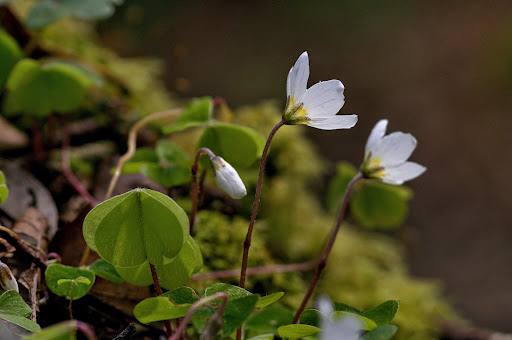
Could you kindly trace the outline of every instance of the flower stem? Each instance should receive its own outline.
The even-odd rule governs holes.
[[[207,148],[201,148],[197,151],[194,162],[191,169],[192,179],[192,206],[189,220],[190,230],[190,235],[194,235],[195,231],[194,230],[195,220],[198,207],[199,195],[200,190],[199,189],[199,181],[197,176],[199,161],[201,155],[206,154],[211,158],[215,156],[211,150]]]
[[[159,281],[155,266],[151,263],[149,264],[155,289],[157,296],[161,295],[162,293],[161,287]],[[164,322],[166,329],[168,338],[172,335],[171,325],[169,320],[165,320]]]
[[[244,243],[244,249],[243,253],[242,266],[240,274],[240,279],[239,286],[244,289],[245,285],[246,275],[249,251],[251,243],[253,230],[259,205],[261,193],[265,164],[270,144],[277,130],[286,123],[282,120],[276,124],[270,133],[263,150],[262,155],[260,161],[258,177],[256,189],[255,197],[252,210],[251,217],[248,229]]]
[[[228,301],[228,296],[225,292],[220,292],[202,299],[196,302],[191,306],[174,335],[168,337],[168,340],[178,340],[181,336],[194,313],[201,307],[210,302],[219,298],[223,300],[221,305],[212,317],[220,317],[222,314]]]
[[[309,300],[315,289],[322,272],[326,266],[327,260],[330,253],[333,247],[338,233],[341,227],[342,223],[345,213],[348,202],[349,197],[355,183],[362,178],[363,178],[363,174],[360,172],[354,176],[348,184],[346,189],[340,209],[337,221],[335,226],[331,234],[327,245],[318,263],[317,270],[315,276],[312,281],[308,290],[301,304],[294,317],[292,324],[296,324],[299,320],[300,316],[306,307]]]

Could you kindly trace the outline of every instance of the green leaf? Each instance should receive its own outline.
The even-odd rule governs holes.
[[[313,335],[321,331],[321,329],[317,327],[308,325],[298,324],[293,324],[289,325],[282,326],[278,328],[278,333],[282,338],[287,339],[297,339],[308,336]]]
[[[197,294],[192,288],[184,286],[185,287],[180,287],[166,292],[160,295],[162,297],[167,297],[171,299],[175,304],[192,304],[197,301],[199,300],[199,296]]]
[[[247,319],[254,309],[258,299],[257,295],[251,294],[253,295],[238,298],[234,300],[228,302],[222,314],[223,324],[223,335],[228,336],[239,327],[241,326],[243,322]]]
[[[279,292],[275,293],[265,296],[259,298],[257,303],[256,304],[256,308],[262,308],[267,306],[279,300],[284,294],[284,292]]]
[[[36,30],[41,29],[57,21],[69,13],[63,8],[59,2],[48,0],[42,0],[33,5],[28,13],[25,20],[25,24],[28,28]]]
[[[75,300],[85,296],[94,283],[95,279],[93,272],[86,269],[84,269],[57,264],[49,265],[45,272],[45,278],[48,287],[54,294],[65,297],[69,300],[71,299]]]
[[[207,147],[215,154],[223,158],[235,168],[245,168],[253,164],[261,155],[265,142],[264,137],[256,131],[246,127],[230,124],[216,122],[211,124],[204,132],[200,139],[197,149],[203,147]],[[206,158],[202,162],[207,162]],[[208,163],[203,163],[205,167]]]
[[[140,171],[143,175],[157,183],[163,186],[168,188],[181,185],[186,183],[190,181],[191,176],[191,172],[190,167],[186,166],[174,165],[168,165],[162,166],[158,164],[145,164],[140,166]]]
[[[8,197],[9,192],[6,184],[5,177],[4,173],[0,170],[0,204],[6,201]]]
[[[274,334],[272,333],[268,333],[270,334],[264,334],[258,335],[254,337],[252,337],[246,340],[273,340],[274,338]]]
[[[39,332],[30,336],[22,338],[25,340],[76,340],[76,322],[73,320],[68,321],[62,322],[43,329]]]
[[[6,81],[10,72],[18,60],[22,59],[22,52],[17,43],[9,34],[4,31],[5,30],[0,29],[0,88],[2,88]]]
[[[320,323],[320,320],[321,316],[319,311],[314,309],[308,309],[303,312],[300,316],[299,323],[302,324],[310,325],[312,326],[319,327]]]
[[[29,59],[23,59],[16,64],[7,83],[8,88],[6,110],[10,112],[24,113],[41,116],[44,116],[52,112],[64,113],[75,110],[81,106],[85,99],[86,89],[91,83],[86,76],[77,69],[66,63],[55,62],[46,64],[41,67],[36,61]]]
[[[155,265],[155,269],[159,278],[160,285],[166,289],[173,289],[181,286],[187,283],[191,277],[196,264],[196,254],[191,243],[192,238],[190,236],[189,239],[183,247],[179,254],[174,259],[167,263],[162,265]],[[126,281],[135,285],[146,286],[153,283],[149,264],[147,261],[140,266],[127,268],[115,267],[115,268],[119,275]]]
[[[88,268],[91,271],[97,276],[101,277],[110,281],[118,285],[122,283],[123,279],[119,275],[113,265],[109,263],[102,259],[99,260],[90,265]]]
[[[355,314],[361,314],[363,313],[359,310],[353,307],[343,303],[335,302],[334,301],[333,306],[334,311],[344,311]]]
[[[191,305],[189,304],[183,304],[179,305],[173,304],[167,297],[154,297],[145,299],[136,305],[134,309],[134,315],[140,322],[146,324],[157,321],[167,320],[184,317],[187,313]]]
[[[250,317],[246,322],[245,327],[247,330],[251,330],[257,333],[261,333],[270,332],[277,333],[277,329],[281,326],[289,324],[292,322],[294,316],[293,312],[286,308],[277,306],[273,306],[266,308],[255,314]]]
[[[196,273],[200,271],[204,265],[203,258],[201,251],[198,245],[192,237],[189,237],[189,241],[194,251],[196,256],[196,260],[195,265],[193,271],[193,273]]]
[[[107,0],[89,0],[85,1],[81,0],[60,0],[61,5],[63,6],[68,13],[78,18],[86,20],[95,20],[104,19],[110,17],[114,13],[115,9],[111,1]]]
[[[390,340],[395,334],[398,329],[398,327],[394,325],[382,325],[367,333],[363,336],[362,335],[361,340]]]
[[[32,332],[36,332],[40,330],[39,325],[27,318],[31,315],[31,309],[24,301],[19,294],[19,293],[14,290],[10,290],[3,293],[0,297],[0,319],[4,320],[17,325]]]
[[[246,290],[237,286],[232,285],[224,283],[216,283],[211,286],[206,288],[205,292],[205,296],[211,296],[219,292],[223,292],[227,294],[230,301],[233,300],[248,296],[253,295],[253,294]]]
[[[200,126],[211,119],[213,108],[213,103],[211,97],[203,97],[201,98],[197,98],[192,100],[183,110],[175,124],[164,127],[163,130],[164,133],[171,133],[181,131],[186,129],[192,127]]]
[[[84,221],[83,232],[87,244],[100,255],[103,259],[117,267],[135,267],[143,264],[146,260],[155,265],[161,265],[178,255],[187,242],[189,230],[188,216],[172,199],[165,195],[149,189],[134,189],[122,195],[117,196],[98,205],[87,215]],[[194,262],[195,256],[192,250]]]
[[[381,326],[391,322],[398,310],[399,306],[399,300],[389,300],[373,308],[362,313],[361,315],[372,320],[379,326]]]
[[[338,320],[344,317],[351,317],[357,320],[360,324],[362,329],[368,331],[370,331],[377,327],[377,324],[372,320],[363,316],[343,311],[336,311],[331,314],[331,319],[336,320]]]
[[[123,166],[121,174],[123,175],[128,174],[139,173],[140,169],[143,165],[152,164],[158,164],[159,159],[156,153],[152,148],[146,147],[141,147],[136,150],[134,154]],[[112,172],[115,170],[113,168]]]

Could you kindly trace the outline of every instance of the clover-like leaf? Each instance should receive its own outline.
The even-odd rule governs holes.
[[[361,340],[388,340],[392,339],[398,329],[398,327],[394,325],[383,325],[374,329],[370,332],[367,333],[361,337]]]
[[[40,330],[40,326],[28,318],[31,314],[32,310],[24,301],[22,297],[14,290],[10,290],[3,293],[0,297],[0,318],[6,321],[17,325],[23,328],[32,332],[36,332]]]
[[[13,38],[3,30],[0,28],[0,88],[2,88],[6,81],[10,72],[18,60],[22,59],[22,52],[14,38]]]
[[[190,127],[200,126],[207,122],[211,119],[213,108],[213,102],[211,97],[204,97],[198,98],[192,100],[183,110],[175,124],[163,127],[163,133],[171,133],[175,132],[182,131]]]
[[[155,265],[155,269],[157,273],[159,280],[161,286],[166,289],[173,289],[181,286],[189,281],[196,266],[197,256],[201,256],[201,253],[197,254],[192,244],[194,242],[190,235],[188,240],[178,255],[171,261],[162,265]],[[115,267],[120,276],[126,281],[135,285],[145,286],[149,285],[153,282],[149,264],[146,260],[142,265],[135,267]]]
[[[254,314],[249,318],[245,324],[245,328],[256,333],[263,333],[268,332],[277,333],[277,329],[281,326],[286,325],[291,323],[294,315],[292,311],[286,308],[277,306],[271,306],[260,311]]]
[[[198,144],[197,150],[202,147],[207,147],[215,154],[223,158],[235,168],[244,168],[252,165],[261,154],[265,143],[264,137],[254,130],[246,127],[230,124],[215,122],[210,125],[203,133]],[[208,163],[203,163],[205,167]],[[208,162],[206,159],[202,162]]]
[[[192,304],[200,299],[197,294],[193,289],[189,287],[184,286],[166,292],[160,295],[162,297],[167,297],[171,299],[175,304]]]
[[[289,325],[285,325],[278,328],[278,333],[280,337],[287,339],[297,339],[316,334],[322,330],[318,327],[302,324],[291,324]]]
[[[260,297],[259,298],[256,304],[256,308],[262,308],[267,306],[279,300],[284,294],[284,292],[278,292],[276,293],[275,293]]]
[[[180,253],[188,238],[188,218],[185,212],[169,197],[161,193],[147,189],[134,189],[122,195],[117,196],[99,204],[87,215],[84,221],[83,232],[87,244],[100,255],[103,259],[117,267],[134,267],[142,265],[147,261],[155,265],[162,265],[169,262]]]
[[[45,272],[45,279],[48,287],[54,294],[65,297],[67,299],[75,300],[85,296],[95,282],[95,276],[91,270],[84,269],[57,264],[53,264],[48,266]]]
[[[303,312],[300,316],[299,323],[302,324],[310,325],[312,326],[319,327],[320,323],[321,316],[319,311],[314,309],[308,309]]]
[[[331,314],[331,319],[336,320],[349,316],[355,319],[360,323],[361,329],[368,331],[374,330],[377,326],[377,325],[373,320],[368,318],[361,315],[343,311],[336,311]]]
[[[85,98],[86,89],[91,83],[90,79],[76,68],[72,67],[67,63],[55,62],[45,64],[41,66],[37,61],[30,59],[23,59],[16,64],[7,82],[8,94],[7,92],[6,111],[13,113],[23,113],[40,116],[44,116],[52,112],[60,113],[64,113],[75,110],[81,106]]]
[[[187,313],[191,305],[189,304],[180,304],[178,305],[171,302],[169,298],[160,296],[145,299],[136,305],[134,309],[134,315],[140,322],[146,324],[157,321],[167,320],[184,317]]]
[[[258,295],[252,295],[238,298],[234,300],[228,302],[222,314],[223,324],[223,332],[224,336],[228,336],[239,327],[241,326],[243,322],[247,319],[254,309],[258,300]]]
[[[229,300],[234,300],[243,297],[249,296],[253,294],[246,290],[240,287],[224,283],[216,283],[211,286],[206,288],[205,292],[205,296],[211,296],[217,293],[222,292],[227,293]]]
[[[73,319],[68,321],[63,322],[44,328],[39,332],[27,337],[24,337],[23,340],[76,340],[76,323]]]
[[[372,320],[379,326],[387,324],[391,322],[398,310],[399,306],[399,300],[389,300],[377,306],[362,313],[361,315]]]
[[[99,259],[87,268],[97,276],[101,277],[110,281],[117,285],[122,283],[123,279],[119,275],[113,265],[102,259]]]
[[[4,173],[0,170],[0,204],[4,202],[7,200],[9,192],[6,184],[5,177]]]

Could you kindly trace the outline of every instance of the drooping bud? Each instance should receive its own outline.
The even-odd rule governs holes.
[[[0,261],[0,285],[4,291],[12,290],[16,290],[18,292],[19,292],[18,285],[16,279],[7,265]]]
[[[234,199],[240,199],[246,195],[247,193],[245,186],[243,182],[235,169],[221,157],[215,156],[210,159],[212,167],[214,170],[215,180],[218,186],[230,196]]]

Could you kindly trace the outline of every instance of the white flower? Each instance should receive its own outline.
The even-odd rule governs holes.
[[[13,275],[10,269],[7,265],[0,261],[0,285],[2,289],[6,291],[10,290],[14,290],[18,292],[19,292],[18,285],[16,279]]]
[[[307,52],[303,52],[300,56],[288,74],[287,83],[287,105],[282,119],[289,125],[296,124],[305,124],[315,128],[326,130],[343,129],[352,128],[357,122],[357,115],[336,115],[344,103],[344,85],[338,80],[331,80],[320,82],[307,89],[307,84],[309,76],[309,61]]]
[[[234,199],[240,199],[246,195],[247,193],[245,186],[243,182],[235,169],[221,157],[215,156],[210,159],[212,167],[214,170],[215,180],[218,187],[225,191],[228,195]]]
[[[365,158],[361,170],[366,177],[379,179],[388,184],[400,185],[409,180],[416,178],[426,171],[426,167],[416,163],[407,161],[410,156],[416,147],[417,141],[411,134],[400,132],[394,132],[385,136],[388,121],[384,119],[378,122],[372,130],[366,144],[365,151]]]
[[[321,318],[321,322],[320,326],[323,331],[320,338],[322,340],[358,340],[361,332],[361,327],[360,322],[356,319],[348,316],[336,321],[332,321],[330,317],[333,311],[331,300],[328,297],[324,296],[319,298],[317,303],[317,307],[320,312]]]

